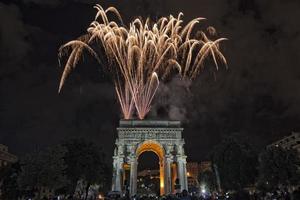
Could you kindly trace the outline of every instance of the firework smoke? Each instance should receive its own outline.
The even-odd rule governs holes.
[[[129,27],[124,26],[120,15],[117,9],[112,6],[105,10],[99,5],[96,5],[97,13],[95,19],[87,30],[87,34],[62,46],[59,51],[59,61],[66,55],[67,59],[61,79],[59,87],[60,92],[67,76],[83,56],[83,51],[86,50],[97,59],[99,63],[106,67],[113,77],[116,92],[124,118],[128,119],[132,118],[135,112],[139,119],[144,119],[147,113],[150,111],[151,103],[159,86],[159,81],[163,80],[176,72],[184,79],[194,79],[199,73],[203,67],[204,61],[208,56],[211,56],[218,70],[218,61],[226,64],[226,60],[220,50],[219,44],[226,38],[221,38],[214,40],[210,40],[204,32],[200,31],[195,32],[194,28],[203,18],[196,18],[189,22],[184,27],[182,18],[183,14],[179,13],[177,17],[170,16],[161,18],[156,22],[152,22],[148,17],[145,22],[140,19],[136,19],[129,24]],[[101,59],[95,48],[99,48],[103,50],[105,56],[108,61],[107,65],[103,64],[105,59]],[[111,20],[106,15],[111,12],[117,17],[117,21]],[[216,34],[215,28],[209,27],[208,32],[212,35]]]

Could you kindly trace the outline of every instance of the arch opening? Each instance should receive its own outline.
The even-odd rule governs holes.
[[[158,159],[158,169],[159,173],[157,178],[160,178],[157,180],[159,180],[158,184],[159,186],[157,190],[154,192],[158,192],[158,190],[160,195],[161,195],[165,194],[165,190],[164,187],[165,183],[164,176],[164,171],[165,155],[164,148],[158,143],[154,141],[147,141],[139,145],[136,151],[137,158],[140,159],[141,156],[143,156],[143,154],[149,154],[149,152],[152,152],[152,157],[154,153]],[[155,182],[156,175],[154,179],[152,179]],[[151,181],[151,176],[150,175],[150,179]]]
[[[159,162],[159,158],[155,152],[151,151],[146,151],[142,153],[141,153],[139,157],[138,158],[138,166],[137,171],[138,169],[137,175],[138,173],[137,182],[137,194],[142,195],[148,195],[146,196],[152,195],[156,196],[160,194],[160,175]]]

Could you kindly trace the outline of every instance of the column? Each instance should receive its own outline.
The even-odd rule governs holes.
[[[177,165],[178,169],[177,167],[178,173],[177,172],[178,176],[180,187],[181,192],[183,188],[183,183],[184,185],[183,180],[183,173],[182,175],[183,171],[183,164],[181,160],[181,158],[177,157]]]
[[[172,159],[172,155],[167,155],[165,159],[165,167],[164,165],[165,169],[165,194],[170,194],[172,191],[172,187],[171,170]]]
[[[130,161],[130,195],[132,196],[136,194],[137,188],[137,163],[138,165],[137,161],[136,156],[131,156]]]
[[[117,169],[116,164],[115,158],[113,161],[113,167],[112,182],[112,189],[110,190],[115,191],[116,189],[116,167]]]
[[[123,168],[123,159],[119,157],[116,160],[116,170],[115,175],[116,173],[115,184],[115,188],[114,188],[115,190],[113,191],[120,191],[121,193],[122,189],[122,173],[121,175]]]
[[[114,156],[113,167],[113,176],[112,191],[122,191],[121,186],[121,174],[123,162],[123,159],[118,156]]]
[[[181,191],[185,189],[187,190],[188,189],[187,184],[188,186],[187,182],[186,167],[186,156],[177,156],[178,170],[178,175],[181,188]]]
[[[186,156],[184,157],[183,166],[183,170],[184,178],[183,176],[184,180],[183,178],[184,182],[183,180],[184,184],[184,188],[182,188],[188,190],[188,183],[187,176],[186,161]]]

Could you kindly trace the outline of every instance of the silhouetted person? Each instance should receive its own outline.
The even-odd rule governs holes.
[[[189,197],[188,191],[184,189],[182,192],[182,194],[180,200],[191,200],[190,195]]]
[[[296,199],[294,200],[298,199],[297,200],[300,199],[300,188],[299,188],[293,192],[293,199]]]
[[[240,200],[250,200],[250,196],[248,192],[244,190],[240,191],[239,191],[236,196],[236,199],[238,200],[242,199]]]

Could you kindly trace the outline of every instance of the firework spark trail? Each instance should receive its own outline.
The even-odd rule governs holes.
[[[220,50],[219,44],[227,38],[221,38],[211,41],[203,31],[198,31],[195,37],[193,36],[194,28],[203,18],[197,18],[192,20],[184,26],[182,18],[183,14],[179,13],[177,17],[170,16],[159,19],[156,23],[150,21],[148,17],[144,23],[141,19],[136,19],[130,23],[128,28],[122,25],[123,24],[121,16],[115,7],[110,7],[105,10],[99,5],[96,5],[97,13],[95,19],[87,30],[88,34],[76,40],[67,43],[60,48],[59,52],[60,58],[69,55],[60,82],[59,91],[60,91],[68,75],[78,62],[82,56],[85,49],[95,57],[100,62],[102,61],[92,47],[94,46],[103,48],[109,63],[107,66],[108,71],[113,74],[116,93],[121,106],[122,112],[125,119],[130,119],[133,115],[135,110],[137,115],[140,119],[144,119],[147,113],[150,111],[151,103],[159,86],[159,80],[162,80],[171,75],[175,68],[183,78],[194,79],[204,67],[204,60],[209,56],[211,56],[218,71],[218,60],[226,65],[226,60]],[[107,14],[111,12],[118,18],[118,22],[109,19]],[[215,35],[215,29],[209,26],[208,31],[211,35]]]

